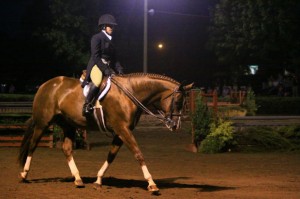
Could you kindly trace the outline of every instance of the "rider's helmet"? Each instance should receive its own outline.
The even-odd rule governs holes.
[[[117,25],[116,20],[117,19],[113,18],[115,17],[109,14],[105,14],[103,15],[99,18],[98,25],[98,26],[102,28],[106,26],[107,25],[113,25],[113,26]]]

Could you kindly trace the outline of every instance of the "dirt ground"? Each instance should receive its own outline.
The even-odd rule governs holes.
[[[146,160],[147,165],[160,190],[161,196],[153,196],[146,189],[147,185],[138,164],[126,147],[122,148],[115,161],[109,169],[104,179],[102,190],[94,190],[92,186],[99,168],[105,160],[111,139],[100,133],[93,132],[88,135],[92,147],[91,151],[78,149],[74,151],[76,163],[85,184],[85,188],[75,188],[67,163],[60,149],[38,148],[34,155],[30,173],[28,177],[29,183],[19,183],[18,174],[20,169],[17,163],[18,148],[12,148],[6,147],[0,148],[0,198],[20,198],[24,199],[39,198],[45,199],[50,198],[125,198],[129,199],[142,198],[186,198],[190,199],[197,198],[241,198],[245,199],[250,198],[286,198],[293,199],[300,198],[300,154],[294,153],[257,153],[251,154],[235,153],[213,154],[209,155],[187,152],[184,147],[192,141],[190,135],[186,132],[182,131],[175,133],[156,127],[141,127],[136,129],[134,133]]]

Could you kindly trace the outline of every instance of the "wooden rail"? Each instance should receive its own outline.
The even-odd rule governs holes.
[[[0,147],[17,147],[21,146],[21,141],[23,140],[23,136],[22,135],[25,131],[27,126],[24,124],[1,124],[0,126],[0,130],[5,132],[9,132],[11,133],[7,135],[3,135],[5,134],[0,135]],[[53,134],[45,136],[42,137],[40,142],[39,142],[38,146],[42,147],[46,147],[53,148]],[[14,133],[10,132],[12,131],[14,131]]]
[[[218,95],[216,90],[215,90],[211,93],[205,93],[200,91],[202,90],[198,89],[192,89],[189,93],[187,106],[186,108],[188,109],[187,112],[191,112],[192,113],[194,112],[196,107],[195,103],[198,96],[200,95],[202,96],[204,101],[207,105],[208,107],[212,107],[214,113],[215,113],[216,116],[218,112],[218,107],[223,106],[240,106],[244,101],[246,94],[246,92],[245,91],[241,91],[231,92],[229,94],[231,100],[234,99],[235,103],[219,101]]]
[[[25,131],[26,127],[26,125],[24,124],[0,124],[0,130],[16,130]]]
[[[0,114],[6,114],[15,113],[13,114],[20,113],[28,113],[26,114],[32,113],[32,102],[0,102]]]
[[[21,145],[21,141],[23,140],[23,136],[18,136],[8,135],[6,136],[0,136],[0,147],[20,147]],[[38,144],[39,147],[46,147],[53,148],[53,135],[48,135],[50,136],[43,136]]]
[[[0,146],[3,147],[9,146],[10,147],[17,147],[21,146],[21,142],[23,139],[23,135],[26,129],[26,125],[24,124],[0,124],[0,130],[6,133],[4,133],[0,135]],[[2,116],[2,118],[14,118],[23,117],[26,115],[30,115],[32,112],[32,102],[0,102],[0,116]],[[49,136],[44,136],[42,137],[40,142],[39,142],[38,146],[42,147],[46,147],[53,148],[53,135],[47,135]],[[16,116],[20,114],[22,115],[18,116]],[[6,134],[9,133],[8,135]]]

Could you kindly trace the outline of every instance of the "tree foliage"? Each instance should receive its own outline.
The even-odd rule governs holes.
[[[210,28],[210,35],[209,46],[215,53],[221,63],[229,65],[241,65],[245,66],[251,64],[264,64],[269,65],[274,64],[284,66],[291,65],[296,66],[300,64],[300,40],[299,36],[300,30],[299,25],[300,9],[300,2],[295,0],[242,0],[220,0],[219,4],[217,4],[213,12],[212,24]]]
[[[88,60],[89,54],[89,42],[91,31],[88,26],[87,17],[84,15],[87,11],[87,4],[85,1],[75,0],[53,0],[49,2],[49,9],[50,17],[49,24],[39,29],[36,33],[38,35],[47,42],[47,44],[51,46],[54,54],[57,58],[63,58],[64,64],[70,65],[74,64],[75,65],[86,64]]]

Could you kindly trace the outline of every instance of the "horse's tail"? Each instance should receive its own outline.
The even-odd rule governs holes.
[[[25,164],[28,154],[30,145],[30,141],[33,135],[34,131],[34,127],[35,125],[32,117],[26,121],[26,125],[27,125],[26,131],[24,135],[24,137],[22,141],[19,153],[19,157],[18,158],[20,166],[23,167]]]

